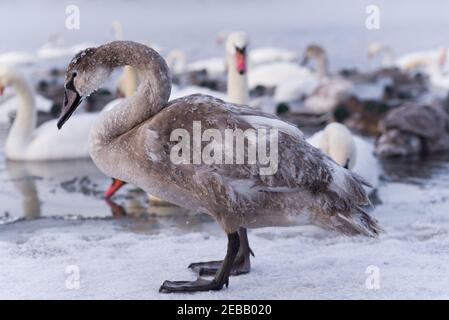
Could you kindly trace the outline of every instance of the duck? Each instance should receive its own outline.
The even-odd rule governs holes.
[[[383,158],[419,156],[424,156],[433,153],[449,152],[449,108],[442,103],[435,103],[431,105],[425,105],[417,103],[408,102],[390,111],[379,124],[380,130],[380,134],[375,143],[375,153],[378,157]]]
[[[370,194],[376,191],[379,185],[379,178],[380,170],[377,161],[373,154],[374,149],[372,144],[358,136],[353,135],[345,125],[335,122],[327,124],[325,128],[317,132],[306,140],[313,146],[320,149],[333,159],[336,163],[345,168],[353,171],[364,178],[369,182],[371,186],[365,186],[366,191]]]
[[[80,52],[69,63],[65,80],[66,97],[57,126],[62,131],[83,98],[95,90],[108,78],[115,68],[130,64],[138,70],[141,81],[136,93],[112,110],[100,116],[92,128],[89,137],[91,159],[104,174],[138,186],[145,191],[185,208],[210,214],[226,233],[228,240],[227,252],[211,280],[200,277],[193,281],[165,281],[159,289],[163,293],[220,290],[229,283],[229,277],[240,247],[239,228],[255,228],[310,223],[331,229],[344,234],[376,237],[381,230],[378,222],[361,208],[370,201],[363,187],[366,182],[359,176],[338,165],[324,153],[306,142],[302,133],[298,128],[276,117],[247,106],[230,103],[210,96],[196,94],[169,101],[171,87],[170,72],[164,59],[156,51],[140,43],[129,41],[115,41]],[[193,134],[194,121],[199,121],[204,129],[211,129],[216,133],[224,134],[225,129],[270,129],[278,133],[277,171],[270,166],[264,168],[259,164],[225,165],[217,161],[195,164],[187,158],[191,152],[181,152],[179,141],[169,141],[175,129],[184,129],[174,134]]]
[[[88,158],[89,156],[87,139],[90,127],[96,118],[94,114],[80,114],[73,118],[74,120],[63,134],[57,134],[56,124],[57,120],[55,119],[48,121],[37,127],[36,122],[37,113],[36,104],[36,98],[29,85],[23,75],[15,69],[1,66],[0,69],[0,94],[5,87],[11,87],[15,90],[17,97],[17,115],[10,129],[7,137],[4,151],[7,159],[17,161],[38,161]]]

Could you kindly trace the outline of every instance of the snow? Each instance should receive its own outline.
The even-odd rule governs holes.
[[[447,248],[449,244],[448,231],[449,218],[442,212],[447,212],[447,201],[443,196],[448,190],[440,190],[437,197],[433,191],[436,206],[428,207],[424,197],[413,197],[423,192],[419,186],[407,186],[408,200],[413,202],[406,215],[397,209],[401,204],[392,200],[391,191],[402,186],[393,184],[382,191],[381,196],[387,204],[377,207],[374,214],[387,231],[378,239],[344,237],[313,227],[270,228],[251,230],[249,234],[250,244],[256,255],[252,262],[251,274],[231,278],[229,288],[220,291],[190,294],[160,294],[157,290],[164,280],[195,280],[195,274],[186,268],[190,262],[221,258],[225,252],[226,244],[225,237],[213,222],[204,222],[201,231],[182,233],[176,228],[166,228],[157,232],[134,232],[134,225],[139,223],[126,220],[57,220],[50,223],[44,219],[20,222],[8,227],[0,226],[0,298],[36,298],[41,299],[54,298],[75,299],[79,298],[144,299],[317,299],[321,298],[370,299],[449,298],[447,290],[449,283],[446,272],[449,259]],[[76,265],[80,272],[80,289],[66,289],[66,281],[71,275],[66,273],[66,267]],[[367,289],[365,282],[369,276],[366,272],[369,266],[379,267],[380,276],[380,289]]]

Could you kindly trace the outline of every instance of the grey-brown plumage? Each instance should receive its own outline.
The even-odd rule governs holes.
[[[402,106],[391,111],[387,115],[379,124],[381,135],[377,141],[375,150],[378,155],[383,157],[412,155],[426,153],[440,152],[449,150],[449,115],[446,110],[441,104],[429,105],[420,105],[407,103]]]
[[[363,187],[366,182],[355,174],[338,166],[326,155],[306,142],[299,130],[275,117],[245,106],[232,104],[209,96],[193,95],[168,102],[170,85],[168,69],[162,59],[154,50],[133,42],[114,42],[78,55],[71,63],[68,70],[68,82],[74,72],[78,75],[74,78],[75,88],[81,88],[82,94],[88,94],[97,84],[94,74],[102,67],[108,75],[118,65],[131,65],[140,72],[141,83],[136,94],[112,110],[103,114],[91,132],[91,156],[99,168],[107,175],[137,185],[149,193],[176,204],[195,210],[206,212],[212,215],[227,233],[234,233],[241,227],[260,227],[311,223],[347,234],[362,234],[375,237],[380,229],[375,221],[360,208],[369,202]],[[205,129],[217,129],[224,135],[224,129],[279,128],[278,147],[279,163],[277,172],[273,175],[260,175],[261,164],[174,164],[170,159],[170,149],[177,143],[169,139],[174,129],[183,128],[193,135],[193,121],[200,121],[203,133]]]

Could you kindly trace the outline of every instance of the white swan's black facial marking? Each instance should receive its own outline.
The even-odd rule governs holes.
[[[237,71],[239,74],[243,75],[246,71],[246,46],[241,47],[237,46],[235,46],[236,65]]]
[[[349,168],[350,158],[348,158],[344,166],[343,165],[344,168],[349,170]]]
[[[320,46],[315,44],[311,44],[313,45],[310,45],[305,49],[303,59],[301,63],[302,66],[304,66],[308,64],[309,60],[325,55],[324,49]]]
[[[75,86],[74,82],[78,72],[73,72],[71,76],[65,85],[64,98],[61,114],[57,124],[59,130],[70,117],[82,101],[82,97],[79,93]]]

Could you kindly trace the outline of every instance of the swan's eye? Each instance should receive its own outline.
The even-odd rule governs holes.
[[[72,74],[72,78],[75,78],[77,76],[77,72],[73,72]]]

